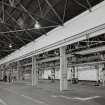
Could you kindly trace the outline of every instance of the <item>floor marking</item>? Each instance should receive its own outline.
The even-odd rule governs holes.
[[[75,99],[83,101],[91,100],[96,98],[100,98],[102,96],[93,96],[91,97],[82,98],[78,97],[74,97],[73,99]]]
[[[0,103],[3,105],[8,105],[3,101],[0,97]]]
[[[23,97],[36,103],[44,105],[49,105],[44,102],[33,98],[29,96],[23,95],[25,94],[20,94],[10,89],[6,89],[5,87],[5,91],[6,90],[17,95],[19,95]]]
[[[100,98],[102,96],[93,96],[84,98],[78,97],[70,97],[62,95],[58,95],[60,96],[52,96],[50,97],[57,98],[62,98],[67,99],[71,100],[69,99],[78,100],[85,101],[97,98]]]

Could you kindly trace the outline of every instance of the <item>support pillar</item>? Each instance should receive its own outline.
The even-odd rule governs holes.
[[[103,72],[103,86],[105,86],[105,69]]]
[[[60,50],[60,91],[67,90],[68,86],[68,82],[67,84],[68,81],[67,80],[67,60],[65,52],[65,47],[61,47]]]
[[[11,77],[12,81],[10,82],[14,83],[14,77],[13,70],[13,66],[11,66]]]
[[[3,79],[6,83],[7,82],[6,75],[7,77],[6,72],[6,65],[4,65],[3,68]]]
[[[20,80],[20,63],[21,62],[17,61],[17,80]]]
[[[99,76],[100,78],[99,73],[99,65],[95,65],[96,73],[96,86],[99,86],[100,81],[98,80],[100,80]]]
[[[71,85],[72,83],[73,73],[72,66],[71,69]]]
[[[20,71],[21,75],[21,80],[24,80],[24,68],[21,64],[21,73]]]
[[[76,68],[76,77],[78,80],[78,71],[79,73],[78,69],[78,65]]]
[[[37,86],[38,82],[38,70],[36,62],[36,56],[33,56],[32,59],[32,86]]]
[[[102,71],[103,75],[102,85],[105,86],[105,63]]]
[[[2,72],[0,67],[0,80],[2,80]]]
[[[78,66],[76,66],[76,83],[80,82],[79,81],[78,74]]]
[[[73,71],[73,76],[72,76],[74,80],[75,76],[75,66],[73,66],[73,70],[72,73]]]
[[[96,74],[97,78],[97,82],[98,84],[100,79],[99,76],[99,65],[97,65],[96,68]]]

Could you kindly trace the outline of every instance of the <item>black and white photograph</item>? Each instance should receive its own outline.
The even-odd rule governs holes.
[[[0,0],[0,105],[105,105],[105,0]]]

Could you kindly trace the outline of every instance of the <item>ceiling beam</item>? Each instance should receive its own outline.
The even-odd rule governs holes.
[[[86,0],[87,3],[89,7],[89,11],[92,12],[92,8],[91,10],[92,6],[89,0]]]
[[[11,15],[6,12],[6,13],[12,20],[13,21],[17,24],[20,29],[21,29],[21,28],[18,23],[15,19],[15,18],[11,16]],[[28,30],[23,31],[32,39],[34,39],[32,35],[31,34],[26,31]]]
[[[25,41],[22,40],[21,37],[15,34],[16,38],[22,42],[24,44],[26,44]],[[11,30],[6,24],[2,24],[10,31]],[[0,33],[1,33],[1,32],[0,31]]]
[[[43,16],[43,17],[38,15],[31,12],[29,12],[39,18],[47,21],[55,24],[59,24],[59,23],[49,19],[46,18],[48,17]],[[22,9],[15,7],[11,7],[8,3],[4,3],[4,5],[15,9],[23,13],[28,13]],[[7,20],[8,22],[9,17]],[[0,2],[1,4],[1,0]],[[38,9],[38,8],[37,7],[37,9]],[[15,12],[15,11],[14,10],[14,12]],[[12,13],[13,13],[13,12],[12,11]]]
[[[56,11],[52,5],[48,0],[45,0],[45,1],[54,13],[58,18],[61,23],[62,26],[64,24],[63,20],[60,16]]]
[[[88,7],[83,4],[77,0],[73,0],[75,3],[84,8],[87,10],[88,10]]]
[[[65,2],[63,14],[63,24],[65,19],[66,14],[67,4],[68,4],[68,0],[65,0]]]
[[[35,28],[31,28],[29,29],[24,29],[16,30],[12,30],[1,32],[0,33],[13,33],[26,31],[30,31],[35,30]],[[60,25],[56,25],[52,26],[40,27],[40,29],[41,29],[54,28],[58,27]]]

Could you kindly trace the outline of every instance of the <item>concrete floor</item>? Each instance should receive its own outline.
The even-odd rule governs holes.
[[[52,82],[48,81],[42,80],[44,81],[40,81],[37,87],[33,87],[29,86],[32,84],[29,82],[19,82],[19,81],[13,84],[6,83],[0,82],[0,105],[105,105],[105,87],[100,86],[98,87],[97,87],[92,84],[81,84],[81,83],[73,85],[70,85],[70,82],[69,85],[69,90],[61,92],[59,92],[59,82],[57,81],[54,83],[50,83]]]

